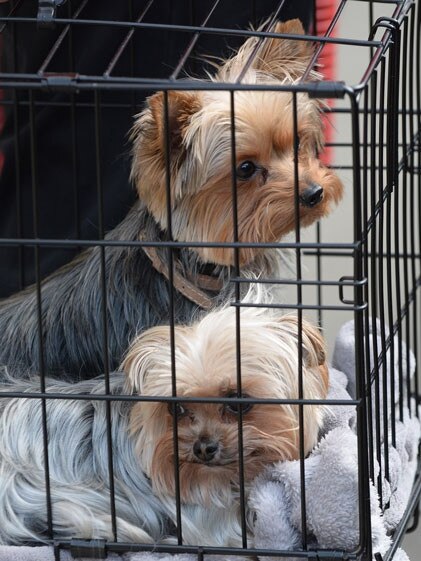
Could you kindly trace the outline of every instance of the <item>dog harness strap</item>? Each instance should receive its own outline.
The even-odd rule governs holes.
[[[185,296],[185,297],[199,306],[203,309],[208,310],[213,307],[212,299],[180,273],[177,263],[175,263],[173,275],[173,285],[175,289]],[[162,259],[156,247],[143,247],[142,249],[150,260],[154,268],[169,281],[169,267],[167,262]]]

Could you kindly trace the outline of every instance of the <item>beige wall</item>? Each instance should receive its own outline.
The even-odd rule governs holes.
[[[352,241],[352,217],[353,213],[352,202],[352,178],[351,171],[343,170],[339,172],[345,185],[345,199],[323,225],[323,240],[343,241],[347,242]],[[370,54],[368,48],[340,46],[338,54],[338,66],[337,73],[338,79],[343,80],[347,83],[353,85],[358,83],[369,60]],[[368,35],[369,22],[368,3],[360,2],[348,2],[340,20],[339,37],[366,39]],[[351,259],[331,258],[324,265],[324,276],[337,280],[342,275],[351,273]],[[351,316],[344,312],[326,313],[324,324],[325,332],[331,350],[338,327]],[[406,536],[404,543],[404,547],[412,561],[420,560],[421,542],[421,526],[413,533]],[[336,135],[335,142],[349,142],[351,131],[349,117],[345,116],[335,117]],[[351,164],[350,148],[337,148],[335,152],[335,162],[344,166]],[[391,15],[393,7],[386,4],[376,4],[375,9],[375,17],[382,15]],[[330,301],[334,303],[337,299],[336,289],[329,289],[324,295],[326,302]],[[313,266],[309,260],[307,273],[310,277],[314,273]],[[314,239],[314,233],[308,232],[304,235],[310,239]],[[339,106],[344,106],[343,102],[339,102]]]

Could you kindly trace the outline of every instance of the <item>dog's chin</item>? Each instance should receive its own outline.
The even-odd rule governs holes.
[[[190,461],[184,461],[180,460],[178,472],[178,485],[181,502],[187,505],[195,505],[207,508],[214,506],[219,507],[225,507],[230,505],[233,499],[233,490],[235,486],[235,481],[238,477],[238,462],[233,462],[225,464],[208,462]],[[161,466],[159,470],[151,474],[151,480],[154,491],[158,496],[176,498],[176,489],[174,464]]]
[[[178,473],[178,485],[181,502],[187,505],[196,505],[206,508],[216,507],[218,508],[231,506],[233,501],[238,499],[240,484],[240,469],[237,457],[234,461],[227,458],[221,460],[205,462],[194,459],[184,460],[180,459]],[[165,466],[161,464],[160,469],[151,476],[152,485],[156,494],[161,497],[166,496],[175,499],[176,495],[175,472],[172,461]],[[244,458],[243,469],[243,482],[246,488],[264,468],[268,461],[273,462],[280,457],[270,455],[270,458],[264,458],[256,449],[256,453],[249,454]]]

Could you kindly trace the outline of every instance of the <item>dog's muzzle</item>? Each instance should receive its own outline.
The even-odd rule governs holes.
[[[196,457],[203,462],[210,462],[216,455],[219,449],[219,442],[205,438],[201,438],[196,440],[193,446],[193,452]]]
[[[299,198],[302,205],[310,208],[315,206],[320,203],[323,198],[323,189],[320,185],[316,184],[312,184],[304,190],[301,194]]]

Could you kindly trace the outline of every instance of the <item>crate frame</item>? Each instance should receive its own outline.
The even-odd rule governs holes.
[[[405,217],[399,213],[400,204],[408,209],[408,198],[402,203],[394,194],[402,184],[403,196],[408,197],[407,182],[415,189],[420,163],[420,48],[420,4],[413,0],[384,0],[378,4],[393,4],[393,16],[372,21],[372,36],[366,41],[330,37],[330,34],[349,0],[341,0],[327,36],[306,35],[304,39],[318,43],[314,61],[327,43],[363,46],[373,49],[371,60],[360,82],[352,87],[340,82],[301,83],[291,86],[253,86],[245,84],[213,84],[178,80],[184,65],[202,33],[239,36],[274,37],[271,31],[230,30],[207,26],[207,20],[200,26],[167,26],[129,21],[84,20],[77,17],[60,17],[55,0],[40,2],[37,17],[15,17],[13,7],[10,16],[0,17],[0,26],[33,25],[64,27],[65,33],[61,34],[37,73],[0,73],[0,88],[14,91],[14,108],[19,104],[16,92],[27,91],[31,134],[31,162],[33,181],[34,237],[0,238],[0,246],[34,249],[40,333],[42,304],[39,253],[41,247],[101,247],[103,254],[110,243],[103,240],[105,231],[100,169],[102,92],[119,91],[123,92],[218,89],[230,92],[233,124],[235,111],[234,92],[241,90],[274,90],[292,92],[296,108],[296,94],[304,92],[319,98],[340,98],[348,100],[352,131],[353,202],[353,241],[348,244],[321,241],[320,229],[315,243],[302,242],[298,223],[295,232],[295,241],[271,245],[295,250],[297,259],[297,277],[291,284],[297,287],[297,303],[281,307],[296,310],[301,325],[303,311],[310,309],[317,311],[321,325],[323,311],[337,308],[321,303],[321,288],[327,284],[321,279],[322,253],[346,257],[353,262],[353,275],[340,278],[334,285],[338,286],[342,305],[337,307],[354,313],[356,340],[356,363],[358,367],[356,404],[360,468],[359,472],[360,546],[355,552],[308,551],[305,536],[303,543],[304,551],[298,557],[313,558],[317,555],[335,559],[372,559],[371,540],[369,479],[373,479],[373,459],[380,459],[381,451],[374,443],[374,433],[379,434],[381,422],[380,409],[371,416],[372,393],[378,398],[382,390],[378,385],[380,367],[385,364],[386,352],[394,353],[392,332],[401,344],[404,333],[420,362],[418,315],[421,309],[418,291],[421,284],[419,269],[421,240],[416,238],[416,218],[420,219],[420,196],[413,198],[414,206],[409,233],[392,227],[392,209],[397,223]],[[36,151],[36,92],[63,92],[72,98],[84,91],[93,92],[93,108],[95,113],[98,211],[98,239],[47,239],[38,237],[37,210],[38,175]],[[148,78],[112,76],[112,70],[134,34],[155,25],[156,29],[190,33],[192,38],[177,67],[168,79],[152,81]],[[125,38],[103,75],[84,76],[73,73],[48,73],[48,66],[71,28],[77,25],[106,25],[128,30]],[[196,553],[199,559],[207,554],[250,554],[285,557],[293,553],[267,550],[183,546],[180,532],[178,546],[124,544],[118,541],[105,543],[58,542],[53,538],[51,500],[49,487],[46,400],[61,398],[46,392],[45,373],[40,365],[41,386],[39,393],[26,397],[41,398],[44,421],[44,436],[50,543],[55,545],[57,560],[62,547],[86,556],[92,547],[119,553],[138,550],[177,553]],[[318,289],[318,303],[310,306],[303,305],[301,290],[305,283],[301,275],[301,254],[315,254],[320,277],[313,284]],[[391,559],[413,516],[418,517],[417,505],[421,494],[421,481],[418,470],[410,502],[394,537],[394,544],[383,561]],[[369,357],[371,348],[367,338],[370,316],[380,317],[382,348],[374,353],[378,360],[372,369]],[[170,276],[173,269],[173,250],[195,244],[173,241],[170,230],[169,241],[157,244],[153,242],[132,242],[136,245],[167,247]],[[235,235],[231,246],[237,254],[235,284],[238,325],[241,306],[238,249],[252,245],[239,242]],[[407,384],[407,404],[411,410],[410,396],[420,399],[416,374],[414,387],[402,377],[402,357],[400,352],[398,358],[402,389]],[[407,52],[418,64],[416,92],[403,62]],[[378,277],[384,281],[384,263],[386,267],[386,290],[379,292],[380,301],[375,297]],[[113,485],[111,431],[109,426],[110,489]],[[374,186],[377,180],[383,185],[383,169],[387,169],[387,180],[378,195]],[[117,397],[108,395],[107,382],[103,399],[109,405]],[[402,391],[399,402],[399,415],[402,420],[404,403]],[[348,286],[352,288],[352,299],[345,298],[344,292]],[[233,164],[235,164],[235,131],[232,137]],[[378,89],[387,82],[388,89],[383,96]],[[304,503],[302,526],[304,537],[306,525]],[[115,525],[115,504],[112,496],[111,509]],[[168,129],[168,98],[166,94],[166,125]],[[387,474],[388,442],[384,447]],[[236,224],[235,195],[233,195],[233,216]],[[169,318],[174,338],[174,315]],[[107,334],[105,328],[104,348],[107,357]],[[387,235],[386,244],[381,240],[384,227]],[[391,431],[393,440],[394,413],[392,409]],[[378,96],[383,101],[379,111],[376,104]],[[109,376],[109,368],[105,359],[105,377]],[[377,138],[376,125],[384,127]],[[300,484],[305,495],[304,473]],[[13,396],[11,392],[4,392],[3,397]],[[376,166],[380,168],[379,176],[375,176]],[[243,530],[247,526],[243,512]],[[301,413],[305,403],[300,399]],[[406,88],[402,95],[399,84]],[[173,364],[174,381],[177,370]],[[244,486],[241,494],[244,505]],[[84,399],[82,394],[73,398]]]

